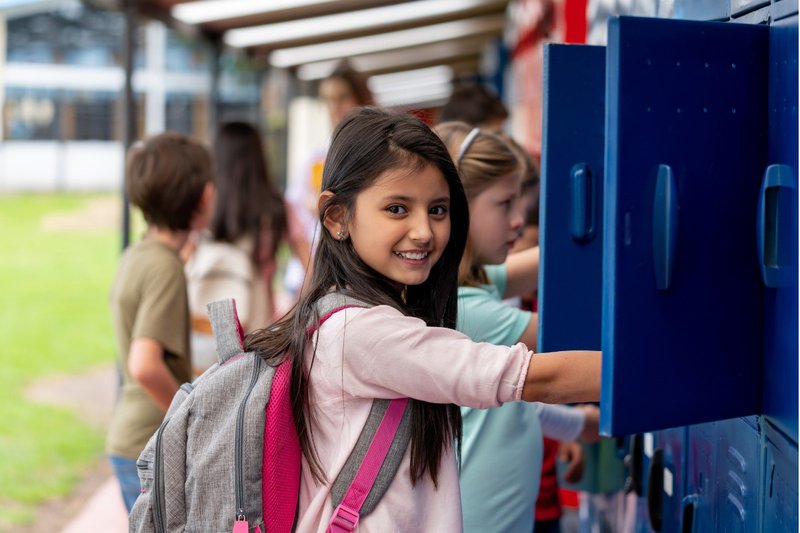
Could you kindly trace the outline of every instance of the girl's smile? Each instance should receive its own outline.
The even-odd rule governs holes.
[[[354,214],[347,226],[354,248],[361,259],[373,269],[400,285],[417,285],[427,280],[431,270],[441,256],[450,236],[450,218],[449,213],[450,197],[448,184],[438,169],[432,165],[425,163],[420,166],[414,165],[410,168],[400,168],[387,171],[378,178],[373,185],[361,192],[356,199]]]
[[[394,254],[406,261],[415,264],[423,264],[427,259],[430,253],[429,251],[420,251],[416,252],[412,251],[401,252],[399,251],[395,251]]]

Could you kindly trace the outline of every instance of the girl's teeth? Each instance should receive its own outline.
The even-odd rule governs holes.
[[[397,252],[397,256],[398,255],[404,258],[412,260],[420,260],[426,257],[428,253],[407,253]]]

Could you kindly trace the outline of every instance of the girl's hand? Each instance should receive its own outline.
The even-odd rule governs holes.
[[[559,446],[558,456],[559,460],[566,463],[567,467],[563,475],[564,480],[569,483],[578,483],[582,478],[584,467],[584,460],[583,449],[579,443],[575,442],[562,442]]]

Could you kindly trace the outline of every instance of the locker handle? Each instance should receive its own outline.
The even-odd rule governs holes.
[[[779,249],[780,235],[782,231],[789,231],[789,228],[781,228],[779,223],[780,217],[780,189],[788,189],[787,193],[797,189],[791,168],[786,165],[773,164],[768,166],[764,174],[760,191],[757,213],[757,245],[759,265],[765,286],[772,288],[777,288],[786,284],[787,277],[791,275],[786,266],[781,267],[779,259]]]
[[[671,167],[661,164],[658,169],[653,206],[653,254],[656,285],[657,289],[663,291],[669,289],[674,268],[677,244],[678,222],[678,198],[676,182]]]
[[[695,525],[696,523],[694,518],[696,514],[699,500],[698,495],[694,494],[687,496],[682,499],[682,506],[681,529],[681,533],[695,533]]]
[[[570,172],[570,179],[572,207],[570,231],[573,239],[579,242],[584,242],[593,239],[595,232],[595,189],[594,176],[589,167],[586,163],[578,163],[573,166]]]
[[[660,448],[655,450],[651,459],[648,476],[646,499],[647,507],[651,528],[657,532],[662,530],[662,510],[664,469],[663,460],[663,449]]]

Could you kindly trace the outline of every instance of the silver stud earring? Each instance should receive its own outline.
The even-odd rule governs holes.
[[[340,228],[338,231],[336,236],[339,241],[343,241],[345,239],[346,235],[343,229]]]

